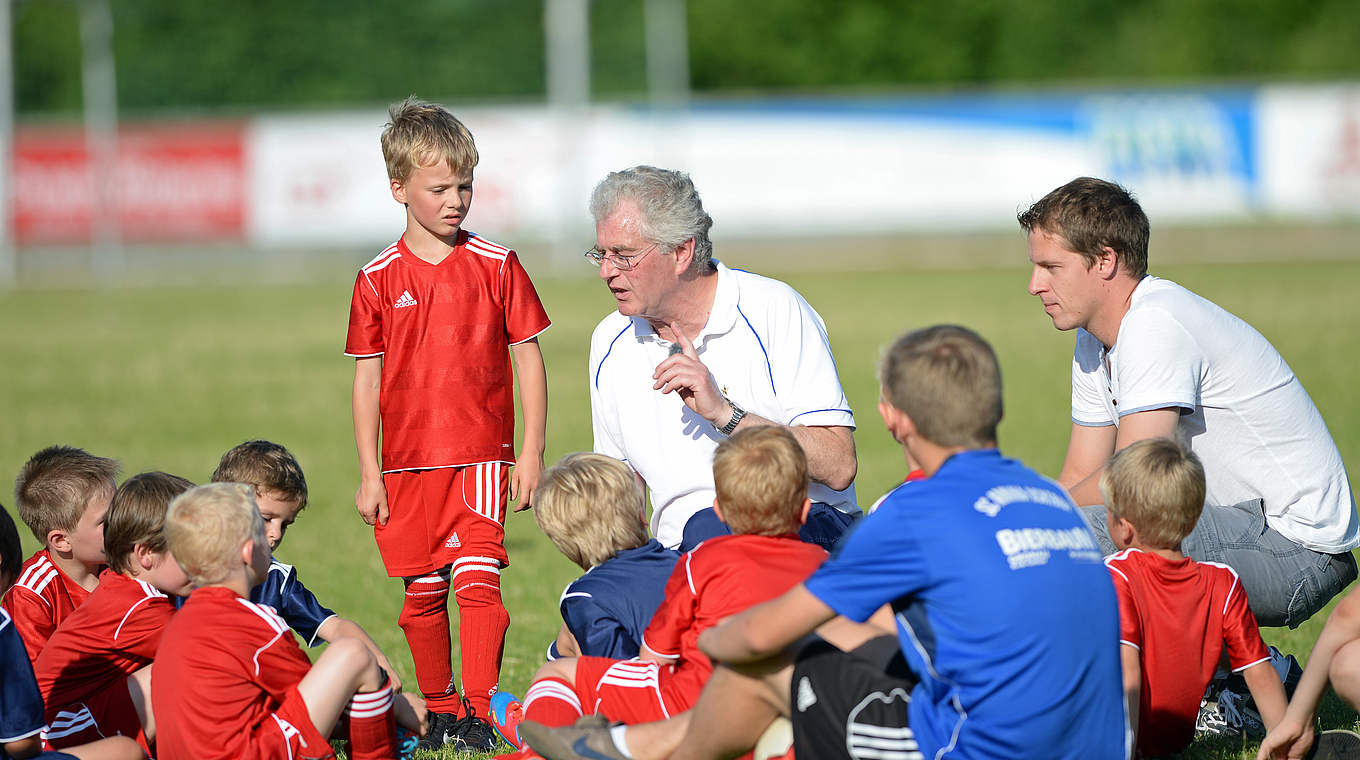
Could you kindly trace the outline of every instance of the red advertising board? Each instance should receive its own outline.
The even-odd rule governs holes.
[[[243,237],[246,201],[243,131],[241,125],[214,123],[122,128],[112,175],[110,208],[98,208],[89,154],[83,130],[62,128],[22,128],[17,131],[14,146],[12,192],[13,231],[19,244],[60,244],[89,242],[95,217],[116,213],[122,239],[131,242],[237,241]]]

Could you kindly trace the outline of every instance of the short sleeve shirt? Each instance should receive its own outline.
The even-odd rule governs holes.
[[[101,574],[99,585],[86,601],[62,622],[38,658],[34,670],[47,707],[47,719],[52,722],[59,710],[119,685],[131,674],[153,662],[162,634],[174,611],[174,606],[167,595],[145,582],[106,568]]]
[[[1084,329],[1078,329],[1072,369],[1072,420],[1082,426],[1116,426],[1125,414],[1167,408],[1179,409],[1178,431],[1204,463],[1207,503],[1225,506],[1262,498],[1269,526],[1294,541],[1318,552],[1340,553],[1360,546],[1360,526],[1344,464],[1320,413],[1284,359],[1260,333],[1232,314],[1172,282],[1147,275],[1136,287],[1113,348],[1108,349]]]
[[[1142,674],[1137,745],[1145,756],[1158,757],[1182,751],[1191,741],[1200,700],[1215,671],[1225,647],[1234,673],[1270,659],[1236,571],[1223,564],[1185,559],[1173,561],[1134,549],[1126,549],[1106,559],[1119,601],[1121,617],[1120,641],[1139,651]]]
[[[251,590],[250,601],[271,608],[280,615],[308,646],[315,646],[319,643],[318,632],[323,622],[336,615],[333,611],[321,605],[313,593],[302,584],[294,566],[283,563],[275,559],[271,563],[266,580]]]
[[[14,626],[23,640],[31,661],[35,661],[48,640],[61,622],[89,597],[91,592],[76,583],[53,563],[47,550],[41,549],[22,565],[17,581],[4,596],[3,606],[10,614]]]
[[[653,534],[668,548],[680,545],[685,522],[697,511],[712,506],[714,491],[711,468],[713,451],[725,437],[707,421],[688,409],[675,393],[663,394],[652,389],[654,368],[669,356],[672,344],[662,341],[645,319],[614,313],[598,324],[592,336],[589,375],[595,451],[626,461],[646,482],[651,493]],[[785,283],[716,263],[718,281],[710,319],[694,342],[699,357],[727,397],[747,411],[785,425],[855,427],[854,418],[840,382],[824,323],[810,305]],[[813,481],[808,498],[847,512],[858,512],[853,485],[841,492]]]
[[[497,462],[514,464],[514,421],[512,375],[508,346],[533,339],[551,324],[532,284],[514,251],[462,230],[455,248],[440,264],[430,264],[413,254],[400,240],[362,268],[357,277],[352,298],[345,354],[358,358],[381,356],[383,364],[379,401],[382,430],[382,467],[385,472]]]
[[[19,741],[38,734],[45,725],[42,698],[34,679],[32,667],[24,645],[8,613],[0,608],[0,744]],[[0,757],[9,757],[0,748]]]
[[[990,449],[953,454],[930,478],[899,486],[846,536],[835,555],[806,583],[807,590],[841,615],[863,622],[885,603],[894,610],[900,647],[909,666],[920,677],[909,706],[910,725],[927,758],[1011,758],[1041,754],[1048,758],[1126,758],[1126,725],[1118,648],[1118,613],[1113,589],[1093,535],[1062,487]]]
[[[667,582],[680,555],[652,539],[642,546],[625,550],[588,571],[564,590],[559,604],[564,623],[576,640],[582,655],[626,660],[638,655],[643,633],[663,599]],[[549,660],[559,656],[554,643],[549,649]]]
[[[200,758],[204,760],[255,757],[258,753],[252,743],[258,728],[272,717],[310,669],[311,663],[296,642],[287,624],[270,609],[254,604],[222,586],[196,589],[166,628],[155,664],[152,698],[157,720],[157,746],[160,756]],[[330,746],[319,747],[318,755],[328,754]]]

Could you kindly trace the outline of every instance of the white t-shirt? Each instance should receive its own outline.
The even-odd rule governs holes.
[[[1230,505],[1258,498],[1263,499],[1268,524],[1281,534],[1315,551],[1338,553],[1360,546],[1360,528],[1344,464],[1322,417],[1291,369],[1270,343],[1252,327],[1225,310],[1172,282],[1147,275],[1136,287],[1113,348],[1109,351],[1085,329],[1078,330],[1072,373],[1072,419],[1079,426],[1108,426],[1130,413],[1179,406],[1178,432],[1204,462],[1208,505]]]
[[[673,548],[679,545],[685,523],[696,512],[713,504],[712,453],[725,437],[683,403],[677,394],[652,390],[655,367],[668,357],[671,344],[660,339],[646,320],[612,313],[597,326],[592,336],[589,372],[595,451],[626,461],[649,485],[653,510],[651,529],[661,543]],[[786,425],[855,427],[854,418],[838,377],[824,323],[804,299],[785,283],[727,267],[716,260],[718,282],[710,318],[693,345],[725,396],[749,412]],[[841,492],[813,481],[808,497],[846,512],[858,511],[853,485]]]

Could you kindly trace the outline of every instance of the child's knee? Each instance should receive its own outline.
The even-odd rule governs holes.
[[[360,690],[369,691],[377,689],[385,676],[372,653],[359,639],[344,636],[329,644],[322,657],[334,660],[342,670],[353,674]]]
[[[1339,648],[1334,656],[1329,669],[1329,678],[1336,693],[1353,706],[1360,704],[1360,640],[1352,640]]]
[[[554,678],[575,684],[577,657],[562,657],[542,664],[536,672],[532,680],[536,681],[545,678]]]

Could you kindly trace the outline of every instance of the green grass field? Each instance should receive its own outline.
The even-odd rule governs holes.
[[[401,597],[400,582],[386,578],[371,536],[352,508],[357,477],[349,408],[352,361],[342,355],[353,267],[363,262],[356,260],[321,272],[312,284],[210,284],[112,289],[24,289],[0,294],[0,353],[6,360],[0,379],[0,480],[8,484],[29,453],[52,443],[72,444],[122,460],[124,476],[155,468],[204,482],[224,450],[248,438],[267,438],[287,445],[300,459],[311,485],[311,505],[289,533],[279,553],[327,605],[362,624],[388,652],[407,683],[415,687],[409,654],[396,623]],[[1044,472],[1056,475],[1068,437],[1070,334],[1057,333],[1026,289],[1023,241],[1011,237],[1006,248],[979,265],[965,257],[940,261],[917,240],[899,259],[891,248],[848,271],[784,262],[770,252],[752,249],[750,262],[730,248],[728,263],[785,278],[819,310],[828,325],[845,389],[858,416],[859,496],[866,506],[904,475],[901,454],[877,420],[875,365],[880,348],[906,329],[941,322],[968,324],[994,343],[1000,355],[1007,389],[1001,448]],[[1354,391],[1353,369],[1360,315],[1360,260],[1303,247],[1301,259],[1227,263],[1210,256],[1152,270],[1187,286],[1250,321],[1283,352],[1321,410],[1347,462],[1360,456],[1360,398]],[[554,324],[541,340],[551,378],[547,462],[591,446],[586,370],[589,333],[613,302],[584,268],[580,277],[535,277]],[[530,513],[509,518],[507,542],[512,564],[502,577],[511,619],[501,686],[521,695],[560,621],[555,605],[562,587],[578,573],[538,532]],[[1320,615],[1296,631],[1267,629],[1266,640],[1305,659],[1325,617]],[[1187,758],[1255,756],[1238,744],[1193,747]],[[1357,716],[1333,699],[1323,720],[1328,727],[1353,727]],[[951,271],[950,260],[973,268]],[[12,508],[8,485],[1,500]]]

